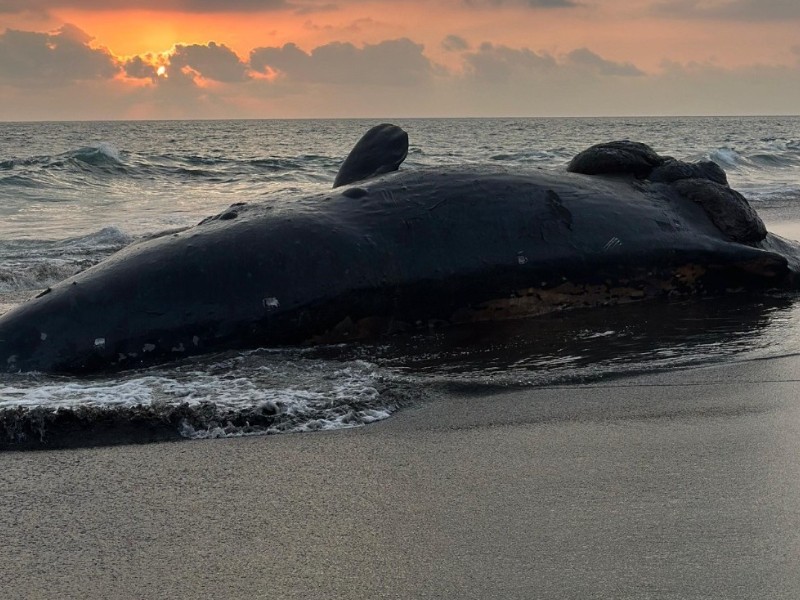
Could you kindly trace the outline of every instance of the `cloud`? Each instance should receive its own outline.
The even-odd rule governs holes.
[[[284,0],[174,0],[178,10],[188,12],[259,12],[286,8],[291,5]],[[135,6],[140,6],[141,2],[130,2]],[[154,0],[152,4],[157,5],[160,3]]]
[[[560,54],[489,42],[478,45],[451,33],[440,43],[447,51],[447,70],[428,57],[423,46],[407,37],[358,46],[340,41],[305,50],[295,44],[254,49],[245,60],[221,42],[176,45],[169,53],[115,58],[108,49],[95,47],[91,35],[71,25],[49,33],[8,30],[0,36],[0,119],[151,118],[364,117],[386,118],[408,116],[524,116],[674,114],[796,114],[796,98],[800,96],[800,45],[794,40],[783,46],[782,55],[788,66],[755,65],[726,69],[714,64],[665,63],[659,71],[646,73],[630,62],[611,60],[584,46]]]
[[[169,65],[167,69],[168,76],[174,76],[177,69],[183,72],[188,68],[196,72],[206,79],[211,79],[222,82],[240,82],[249,79],[247,67],[232,50],[223,44],[218,44],[212,41],[205,45],[194,44],[190,45],[176,45],[169,59]]]
[[[279,47],[257,48],[250,53],[250,65],[254,70],[262,72],[279,72],[288,80],[297,82],[354,85],[373,85],[396,86],[412,85],[428,79],[435,69],[423,52],[423,46],[404,38],[372,44],[365,44],[361,49],[349,43],[335,42],[318,47],[307,53],[292,43]]]
[[[589,76],[608,78],[645,76],[644,72],[631,63],[620,63],[605,59],[587,48],[580,48],[572,51],[562,57],[557,58],[545,52],[538,53],[526,48],[516,48],[484,42],[476,51],[464,54],[467,76],[481,81],[498,83],[536,79],[552,81],[557,78],[564,82],[565,78],[580,79]]]
[[[667,61],[662,66],[662,72],[653,79],[650,92],[654,102],[661,111],[665,105],[674,105],[673,114],[796,114],[796,99],[800,94],[800,70],[797,66],[761,65],[756,64],[735,68],[724,68],[711,64],[691,62],[684,64]]]
[[[290,10],[299,15],[338,11],[344,5],[357,3],[356,0],[343,0],[339,3],[326,0],[0,0],[0,13],[46,12],[59,9],[91,11],[142,10],[168,12],[205,13],[266,12],[280,10]],[[523,8],[542,9],[574,8],[582,5],[575,0],[458,0],[461,5],[473,8],[519,7]]]
[[[306,30],[318,32],[325,32],[329,34],[334,34],[337,32],[344,34],[355,34],[377,29],[382,28],[394,29],[394,27],[386,23],[374,19],[370,17],[363,17],[336,26],[330,24],[320,25],[310,20],[306,20],[302,25]]]
[[[463,38],[457,35],[452,34],[445,37],[441,44],[443,49],[449,52],[458,52],[470,49],[470,44]]]
[[[514,6],[528,8],[542,8],[546,9],[557,8],[573,8],[581,5],[573,0],[461,0],[464,5],[477,8],[482,7],[491,7]]]
[[[10,83],[43,86],[61,85],[74,81],[113,78],[119,71],[119,66],[108,50],[91,48],[88,44],[93,38],[73,25],[68,24],[51,33],[41,33],[8,29],[0,35],[0,83]]]
[[[475,52],[471,52],[464,55],[468,74],[476,79],[485,81],[498,82],[508,81],[522,75],[557,69],[556,60],[550,55],[546,53],[539,54],[527,48],[513,48],[503,45],[496,45],[485,41]]]
[[[157,73],[156,67],[151,62],[143,60],[141,56],[136,56],[124,62],[122,66],[123,70],[128,77],[142,79],[151,79],[155,80]]]
[[[308,4],[296,5],[294,12],[298,15],[306,15],[327,12],[337,11],[340,7],[336,4],[332,3],[325,3],[320,5]]]
[[[0,0],[0,13],[20,13],[30,11],[44,12],[56,9],[68,9],[102,11],[128,10],[143,10],[200,13],[237,12],[263,12],[290,8],[294,6],[285,0]]]
[[[567,60],[569,64],[588,69],[596,74],[610,76],[643,76],[644,72],[631,63],[620,63],[604,59],[595,53],[586,48],[579,48],[567,54]]]
[[[793,19],[800,19],[800,2],[796,0],[670,0],[657,3],[652,9],[655,14],[668,17],[679,18],[725,19],[748,21],[763,21]]]

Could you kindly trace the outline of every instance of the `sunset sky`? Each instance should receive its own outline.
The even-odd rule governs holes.
[[[0,0],[0,120],[347,117],[800,114],[800,0]]]

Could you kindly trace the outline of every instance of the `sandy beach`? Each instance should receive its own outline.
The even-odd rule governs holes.
[[[40,452],[0,453],[0,587],[3,598],[514,598],[800,598],[800,357],[790,356],[617,380],[604,384],[443,397],[365,428],[334,432]]]

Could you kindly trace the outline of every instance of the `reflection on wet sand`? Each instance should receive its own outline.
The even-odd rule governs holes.
[[[655,301],[582,310],[571,310],[528,319],[489,322],[440,329],[422,334],[395,337],[378,344],[316,349],[319,356],[360,356],[425,380],[474,385],[478,388],[496,385],[537,385],[576,381],[587,381],[690,365],[703,364],[730,357],[750,357],[785,354],[800,351],[800,340],[786,333],[800,323],[800,311],[791,295],[756,296],[734,294],[722,297]]]

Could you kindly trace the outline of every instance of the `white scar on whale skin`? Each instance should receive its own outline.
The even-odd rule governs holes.
[[[614,248],[615,248],[621,247],[622,243],[620,239],[616,237],[612,237],[607,243],[604,247],[603,249],[604,251],[608,251]]]
[[[262,304],[266,309],[270,310],[278,308],[281,305],[277,298],[271,297],[262,299]]]

